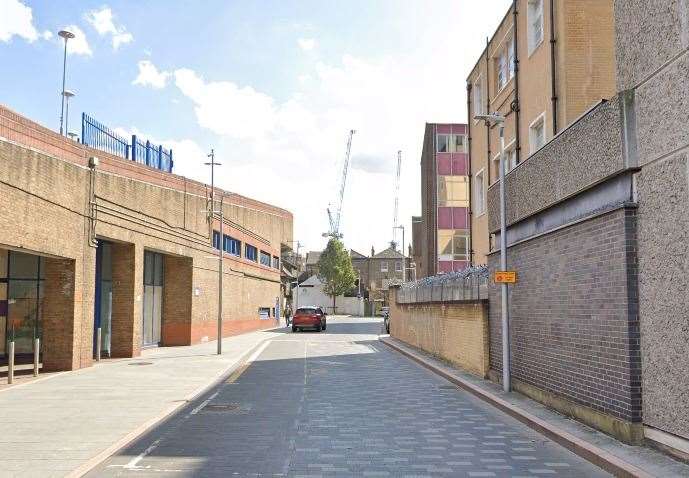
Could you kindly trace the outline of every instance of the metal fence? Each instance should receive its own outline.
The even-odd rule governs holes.
[[[167,150],[161,145],[154,145],[149,140],[144,141],[133,134],[131,138],[131,143],[83,112],[82,117],[82,143],[93,148],[103,151],[167,172],[172,172],[174,162],[172,150]]]
[[[464,301],[473,301],[489,298],[487,293],[489,275],[487,267],[481,266],[466,269],[460,272],[455,272],[428,277],[415,282],[405,283],[396,291],[397,297],[397,303],[403,304],[433,302]]]

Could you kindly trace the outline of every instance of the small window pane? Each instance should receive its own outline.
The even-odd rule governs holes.
[[[465,137],[464,135],[460,135],[454,134],[456,135],[452,135],[452,152],[463,153],[465,152]]]
[[[441,134],[437,135],[437,152],[449,152],[450,144],[450,140],[449,135],[445,134]]]
[[[9,252],[10,260],[10,278],[21,279],[34,279],[38,278],[39,256],[12,251]]]
[[[438,256],[445,256],[452,255],[452,243],[453,231],[438,231]]]

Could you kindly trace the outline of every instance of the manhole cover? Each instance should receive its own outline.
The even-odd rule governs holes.
[[[202,408],[204,411],[221,412],[236,411],[240,409],[240,405],[235,403],[228,404],[209,404]]]
[[[140,366],[151,365],[154,363],[150,362],[132,362],[127,365],[134,366]]]

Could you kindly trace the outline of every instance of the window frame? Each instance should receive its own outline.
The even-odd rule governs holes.
[[[258,248],[248,243],[245,243],[245,247],[244,249],[245,253],[244,257],[248,260],[253,262],[258,263]],[[252,259],[251,254],[249,254],[250,249],[253,253],[254,257]]]
[[[388,263],[387,261],[381,261],[380,266],[380,272],[389,272]]]
[[[545,36],[544,27],[544,0],[527,0],[527,29],[528,51],[528,55],[530,58],[544,41]],[[536,19],[531,17],[536,13],[538,13],[540,17],[540,38],[536,41],[534,38],[535,31],[533,27]],[[532,6],[537,3],[539,6],[537,9]]]
[[[547,144],[546,117],[546,113],[545,111],[540,114],[530,123],[529,128],[529,147],[530,155],[534,154],[541,149]],[[539,122],[542,127],[542,135],[543,142],[538,148],[534,148],[535,141],[534,128]]]
[[[261,250],[259,250],[259,264],[260,264],[266,267],[271,267],[272,263],[272,255],[269,253],[265,251]],[[267,258],[265,263],[264,258]]]
[[[485,168],[482,168],[474,174],[474,185],[475,203],[481,205],[481,209],[474,208],[472,212],[477,217],[483,216],[486,212],[486,187]],[[478,198],[477,189],[477,184],[481,184],[481,193],[480,198]]]
[[[212,247],[217,250],[220,250],[222,245],[221,236],[219,231],[215,230],[213,230],[212,237]]]
[[[484,114],[484,93],[482,77],[483,77],[482,73],[478,75],[472,86],[473,90],[473,108],[474,116]],[[480,120],[474,118],[474,124],[477,124]],[[477,99],[477,95],[476,91],[478,91],[480,98]],[[479,108],[475,107],[478,103]]]
[[[237,257],[241,257],[241,250],[242,242],[235,238],[229,235],[225,234],[223,237],[223,251],[228,254]],[[236,244],[236,253],[232,249],[232,244]]]
[[[436,153],[450,153],[451,147],[451,140],[452,134],[448,133],[436,133]],[[440,151],[439,147],[440,143],[439,138],[442,136],[447,137],[446,146],[447,150],[445,151]]]
[[[396,261],[395,264],[395,272],[402,272],[403,270],[402,261]]]

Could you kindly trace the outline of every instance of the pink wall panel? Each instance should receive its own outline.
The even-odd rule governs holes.
[[[452,125],[452,132],[456,134],[466,134],[467,128],[468,127],[464,124],[456,124]]]
[[[438,153],[437,158],[437,175],[452,175],[452,168],[451,153]]]
[[[452,126],[448,124],[440,124],[436,126],[436,134],[450,134],[452,131]]]
[[[468,229],[468,208],[458,207],[452,207],[452,224],[454,229]]]
[[[438,264],[438,272],[446,272],[444,273],[451,272],[453,269],[453,262],[451,261],[439,261]]]
[[[453,229],[453,225],[452,208],[448,207],[438,207],[438,229]]]
[[[468,173],[468,155],[465,153],[452,153],[452,175],[466,176]]]
[[[467,261],[453,261],[452,266],[454,271],[461,271],[469,267],[469,262]]]

